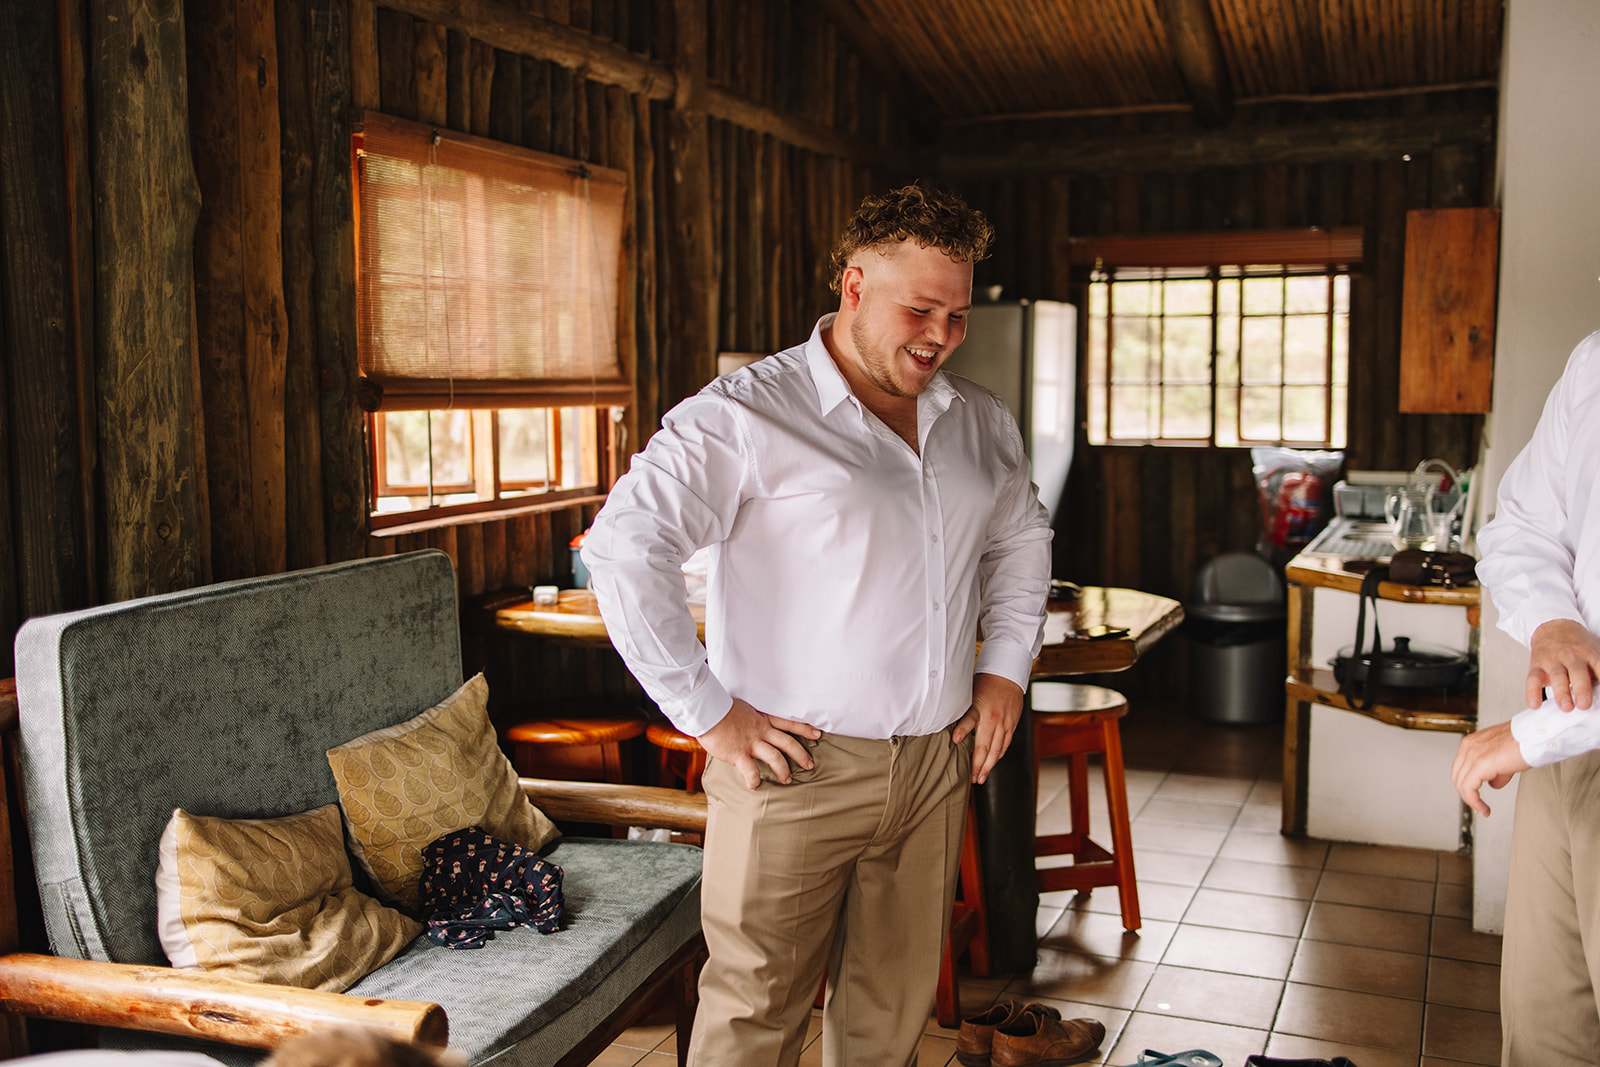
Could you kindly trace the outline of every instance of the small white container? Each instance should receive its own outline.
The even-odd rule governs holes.
[[[557,605],[559,597],[559,590],[557,586],[551,585],[534,586],[532,590],[534,605],[544,607],[553,607]]]

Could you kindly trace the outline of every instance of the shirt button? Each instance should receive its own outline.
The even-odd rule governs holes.
[[[939,543],[939,535],[934,533],[931,537],[932,543]]]
[[[932,607],[935,612],[939,612],[941,609],[941,602],[934,601]]]
[[[938,673],[937,669],[931,670],[929,674],[930,679],[935,679],[938,677]]]

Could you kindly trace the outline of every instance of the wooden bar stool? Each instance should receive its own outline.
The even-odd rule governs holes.
[[[678,730],[668,722],[651,722],[645,732],[646,740],[659,749],[659,784],[665,786],[681,779],[684,783],[685,790],[690,793],[700,792],[707,756],[697,739]]]
[[[975,806],[969,797],[961,857],[957,896],[953,903],[948,937],[942,958],[936,994],[936,1019],[942,1027],[952,1028],[960,1026],[961,1009],[956,961],[964,950],[968,952],[972,975],[986,978],[990,968],[989,943],[978,846]]]
[[[1088,891],[1096,887],[1117,886],[1124,929],[1134,931],[1141,926],[1136,884],[1128,802],[1120,741],[1120,718],[1127,713],[1127,701],[1119,692],[1103,687],[1055,682],[1034,682],[1030,688],[1035,740],[1034,785],[1037,796],[1038,760],[1047,756],[1069,755],[1069,789],[1070,833],[1035,836],[1035,856],[1071,855],[1073,865],[1037,870],[1037,881],[1040,892],[1067,890]],[[1087,780],[1089,754],[1103,754],[1105,786],[1110,820],[1111,850],[1090,839]]]
[[[548,718],[517,723],[507,730],[505,736],[513,744],[513,764],[520,775],[571,780],[597,777],[609,783],[624,784],[620,743],[645,733],[647,721],[643,711],[628,704],[579,701],[553,707]]]

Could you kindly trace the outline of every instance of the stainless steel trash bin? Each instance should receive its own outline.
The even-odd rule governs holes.
[[[1185,631],[1189,637],[1193,713],[1199,718],[1213,722],[1245,724],[1273,722],[1283,714],[1286,661],[1286,610],[1283,582],[1275,567],[1250,553],[1231,553],[1216,557],[1203,566],[1196,578],[1193,600],[1185,609]]]

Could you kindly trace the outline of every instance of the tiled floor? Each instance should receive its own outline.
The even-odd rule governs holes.
[[[1045,894],[1040,903],[1038,961],[1030,973],[962,981],[963,1014],[975,1014],[1003,995],[1053,1004],[1068,1017],[1095,1017],[1106,1025],[1107,1039],[1086,1064],[1133,1065],[1143,1050],[1210,1049],[1233,1067],[1255,1052],[1288,1058],[1348,1056],[1358,1067],[1436,1067],[1499,1063],[1499,939],[1470,929],[1470,864],[1463,854],[1285,839],[1279,833],[1281,727],[1198,723],[1181,707],[1136,704],[1124,722],[1123,736],[1143,924],[1136,935],[1122,931],[1115,891]],[[654,1018],[627,1032],[595,1062],[598,1067],[664,1067],[674,1061],[676,1044],[670,1023]],[[1064,759],[1041,767],[1039,827],[1066,829]],[[954,1034],[930,1019],[919,1060],[920,1067],[954,1066]],[[1091,790],[1095,819],[1104,827],[1103,791],[1097,780]],[[821,1065],[820,1043],[810,1042],[801,1063]]]

